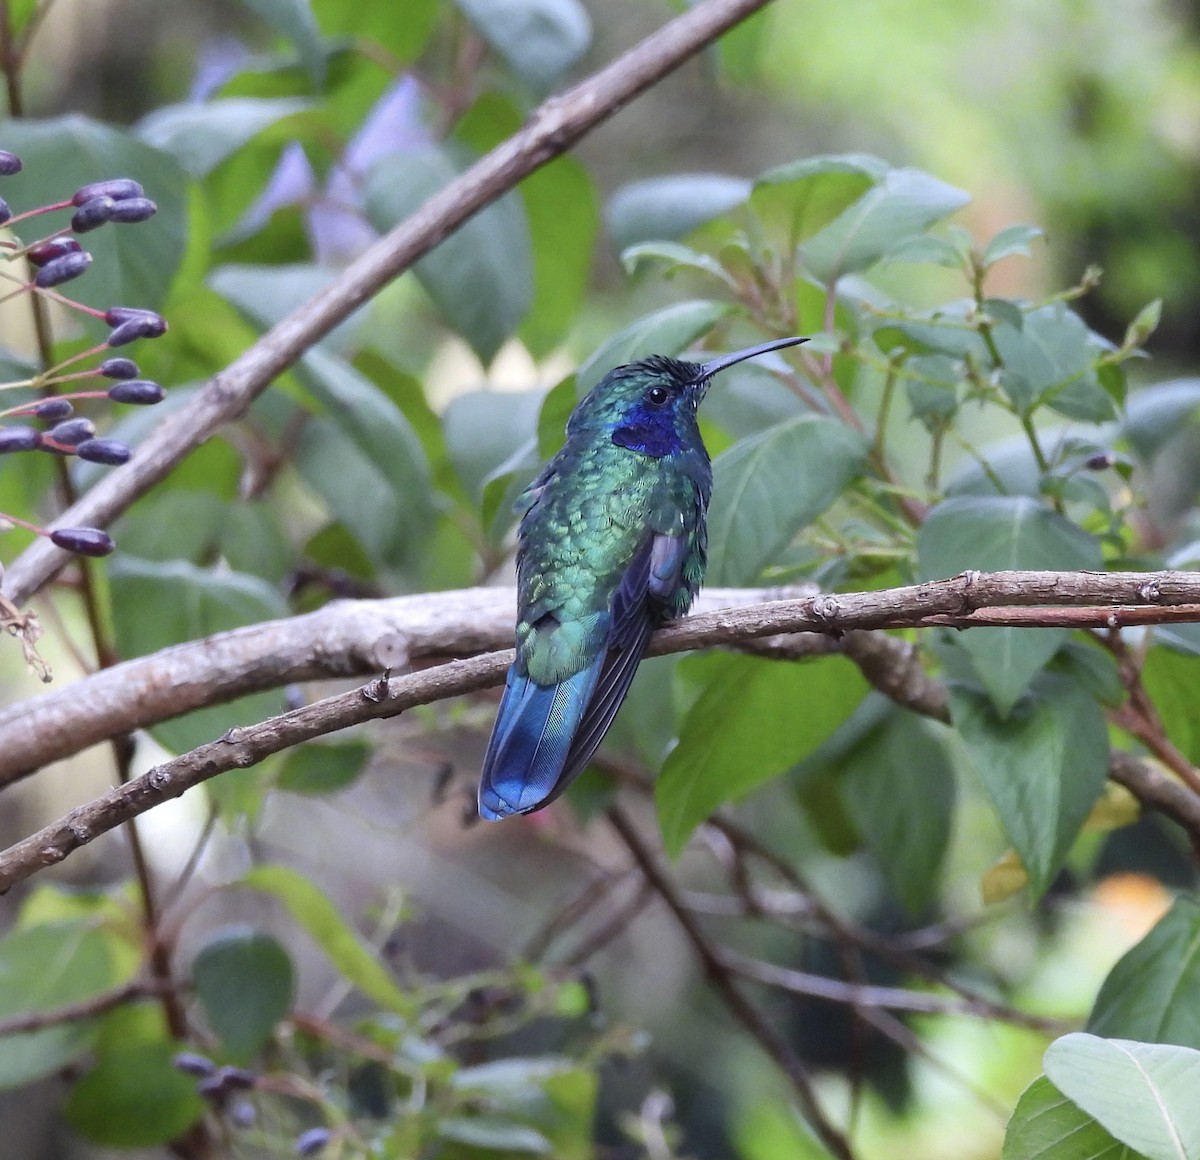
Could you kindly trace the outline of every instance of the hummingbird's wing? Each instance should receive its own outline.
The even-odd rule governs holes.
[[[540,685],[514,666],[509,671],[497,720],[483,763],[479,795],[480,815],[492,820],[541,808],[559,796],[590,760],[621,705],[653,629],[662,621],[669,596],[676,586],[687,548],[682,536],[650,534],[623,574],[606,617],[609,623],[602,647],[588,667],[555,685]],[[543,631],[556,631],[551,617]]]

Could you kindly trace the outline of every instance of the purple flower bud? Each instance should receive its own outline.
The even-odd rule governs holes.
[[[225,1092],[240,1090],[248,1090],[254,1088],[256,1081],[256,1077],[254,1073],[246,1069],[232,1066],[222,1066],[216,1074]]]
[[[156,312],[144,309],[118,306],[110,308],[105,314],[105,321],[112,328],[128,322],[139,321],[156,330],[155,337],[165,332],[167,328],[167,322]]]
[[[232,1102],[227,1110],[226,1114],[231,1124],[235,1127],[245,1129],[252,1127],[256,1123],[257,1115],[255,1107],[249,1100],[242,1098]]]
[[[91,420],[84,418],[73,418],[57,424],[48,432],[48,437],[60,444],[73,447],[94,437],[95,431],[94,425]]]
[[[139,373],[138,365],[131,359],[119,357],[108,358],[97,368],[102,376],[110,379],[123,380],[136,379]]]
[[[0,150],[0,176],[11,176],[21,171],[22,167],[22,162],[18,156],[6,150]]]
[[[327,1128],[322,1127],[310,1129],[304,1132],[296,1139],[294,1147],[295,1152],[298,1156],[307,1157],[316,1155],[328,1145],[332,1138],[332,1132]]]
[[[117,203],[111,197],[104,196],[93,198],[80,206],[72,216],[70,228],[77,233],[88,232],[98,228],[112,219]]]
[[[12,212],[7,202],[2,198],[0,198],[0,225],[2,225],[10,220],[12,216]]]
[[[36,417],[43,420],[55,422],[69,418],[73,413],[73,405],[69,400],[58,398],[48,398],[37,404],[33,412]]]
[[[148,380],[135,379],[119,382],[108,390],[108,397],[116,403],[139,405],[151,405],[161,402],[165,396],[164,390],[158,383]]]
[[[75,238],[66,235],[51,238],[32,247],[28,250],[26,256],[29,262],[36,267],[42,268],[51,261],[66,254],[80,252],[82,248]]]
[[[129,447],[117,440],[108,438],[92,438],[79,443],[76,448],[76,453],[81,460],[108,465],[119,465],[127,463],[132,453]]]
[[[183,1052],[175,1055],[172,1061],[174,1067],[180,1072],[200,1078],[205,1078],[214,1074],[216,1070],[215,1064],[208,1058],[197,1053]]]
[[[100,529],[83,527],[58,529],[51,532],[50,539],[57,546],[71,552],[90,557],[102,557],[110,554],[115,549],[115,544],[107,533]]]
[[[218,1076],[213,1075],[201,1080],[197,1085],[197,1092],[203,1098],[219,1105],[223,1103],[225,1098],[225,1091],[222,1083]]]
[[[122,223],[136,223],[144,221],[153,216],[157,211],[157,205],[153,200],[142,197],[135,197],[114,202],[110,218],[113,222]]]
[[[1116,461],[1116,457],[1110,452],[1098,452],[1087,457],[1084,461],[1084,465],[1088,470],[1097,471],[1102,471],[1113,467]]]
[[[33,450],[40,447],[42,439],[41,433],[33,428],[18,426],[0,426],[0,454],[23,451]]]
[[[91,183],[79,188],[72,197],[72,204],[80,206],[99,197],[108,197],[115,201],[144,197],[144,188],[137,182],[128,178],[118,178]]]
[[[38,271],[34,279],[35,286],[45,289],[58,286],[83,274],[92,262],[92,256],[84,251],[65,254],[50,261]]]

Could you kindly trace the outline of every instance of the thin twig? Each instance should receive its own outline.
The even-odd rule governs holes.
[[[130,1002],[150,998],[156,998],[175,985],[169,981],[140,979],[84,1000],[43,1012],[31,1012],[0,1019],[0,1037],[32,1032],[97,1016]]]
[[[854,1160],[848,1139],[828,1120],[816,1097],[812,1079],[803,1063],[771,1023],[743,994],[732,977],[722,952],[711,942],[696,918],[683,904],[674,885],[666,875],[632,823],[618,806],[607,811],[610,822],[650,884],[667,905],[695,952],[711,985],[730,1012],[771,1058],[787,1079],[807,1120],[825,1147],[840,1160]]]

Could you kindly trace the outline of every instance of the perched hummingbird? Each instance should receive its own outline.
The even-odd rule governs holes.
[[[688,610],[704,576],[707,542],[706,517],[712,484],[711,464],[698,428],[697,411],[715,373],[746,359],[806,340],[793,336],[758,345],[700,364],[657,355],[613,370],[577,405],[568,422],[565,445],[519,498],[517,648],[483,764],[478,802],[481,816],[490,820],[541,809],[562,792],[594,754],[624,699],[653,629]]]

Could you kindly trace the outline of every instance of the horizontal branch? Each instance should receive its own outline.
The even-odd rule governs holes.
[[[1200,575],[1174,572],[1127,574],[1109,573],[1002,572],[989,574],[969,573],[949,579],[879,592],[827,595],[722,609],[684,618],[657,631],[649,644],[650,656],[803,631],[842,632],[855,629],[920,626],[932,618],[952,617],[966,627],[977,622],[971,618],[991,602],[997,607],[1093,603],[1098,614],[1121,621],[1141,603],[1169,615],[1173,607],[1200,604]],[[248,767],[281,750],[368,720],[395,716],[412,707],[499,684],[514,655],[510,648],[371,683],[244,728],[232,729],[222,738],[165,763],[70,812],[64,818],[0,854],[0,891],[159,803],[229,769]],[[944,701],[926,681],[913,708],[937,717],[945,713]],[[1165,802],[1167,790],[1143,777],[1141,791]],[[1135,779],[1151,769],[1143,763],[1136,763]],[[1167,811],[1178,817],[1178,801]]]
[[[565,93],[550,98],[534,112],[524,127],[431,197],[410,216],[364,252],[320,292],[274,326],[187,403],[169,416],[136,450],[130,463],[108,474],[55,522],[55,526],[107,525],[166,476],[177,463],[227,423],[241,416],[269,383],[293,365],[304,352],[386,285],[471,218],[545,163],[562,154],[580,138],[735,25],[767,4],[770,0],[704,0],[645,39],[607,67]],[[72,558],[45,538],[39,538],[9,567],[2,590],[19,606]]]
[[[511,646],[516,604],[515,591],[507,588],[478,588],[376,600],[336,601],[308,614],[252,625],[184,643],[103,669],[72,683],[0,709],[0,787],[89,746],[176,717],[201,707],[226,702],[247,694],[319,679],[374,676],[388,669],[399,673],[428,660],[467,656]],[[696,612],[812,595],[814,585],[769,589],[709,589],[698,598]]]

